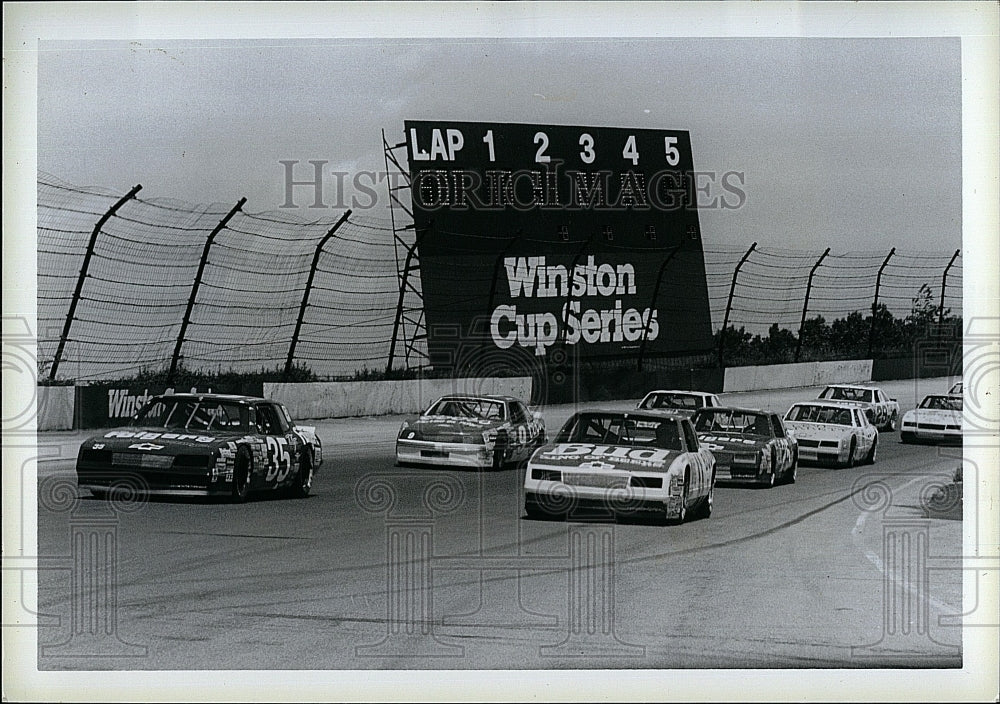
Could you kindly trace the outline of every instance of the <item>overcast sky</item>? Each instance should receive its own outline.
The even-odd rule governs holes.
[[[42,42],[38,62],[38,168],[74,184],[102,186],[123,192],[142,182],[144,196],[231,203],[246,195],[250,212],[277,209],[285,200],[283,160],[302,160],[296,179],[312,176],[307,160],[327,160],[329,171],[384,170],[379,130],[400,142],[404,119],[491,121],[690,130],[696,170],[744,172],[747,201],[741,209],[703,211],[702,228],[706,245],[759,243],[797,248],[951,250],[961,245],[961,58],[958,38],[870,39],[781,38],[681,39],[329,40],[276,41]],[[331,177],[324,188],[327,204],[336,203],[336,186]],[[295,199],[302,207],[312,202],[308,189],[297,189]]]

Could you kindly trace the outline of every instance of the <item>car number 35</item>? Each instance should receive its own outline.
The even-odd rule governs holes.
[[[286,478],[291,469],[291,459],[289,451],[287,438],[284,437],[266,436],[267,460],[267,473],[264,481],[271,482],[271,481],[280,482]]]

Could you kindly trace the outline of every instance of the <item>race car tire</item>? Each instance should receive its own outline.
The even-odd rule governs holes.
[[[290,495],[294,498],[307,498],[310,492],[314,474],[312,455],[308,450],[303,451],[295,481],[290,489]]]
[[[886,432],[895,432],[897,428],[898,420],[898,414],[894,412],[890,417],[889,421],[883,429]]]
[[[247,500],[249,493],[253,464],[252,456],[246,446],[241,446],[238,452],[235,460],[231,494],[231,500],[235,503],[242,503]]]
[[[495,471],[502,470],[506,464],[509,456],[509,452],[508,437],[506,432],[501,431],[497,436],[494,446],[492,468]]]
[[[845,465],[848,468],[852,468],[856,466],[856,460],[855,456],[857,447],[857,441],[855,437],[852,437],[848,455]]]
[[[105,499],[108,495],[108,490],[102,489],[91,488],[90,492],[93,497],[97,499]]]
[[[797,477],[797,473],[798,457],[796,451],[793,455],[790,469],[787,471],[785,479],[786,483],[791,484],[795,484]]]
[[[878,442],[877,437],[874,441],[870,450],[866,455],[864,460],[864,464],[869,465],[873,465],[876,459]]]
[[[566,518],[567,514],[554,512],[545,509],[535,501],[526,499],[524,504],[525,512],[528,518],[534,520],[558,520]]]
[[[915,442],[915,434],[911,432],[903,431],[900,434],[900,442],[905,444]]]
[[[697,513],[698,518],[706,519],[710,517],[712,513],[714,500],[714,494],[715,476],[714,470],[708,495],[704,498],[699,506]]]
[[[682,524],[687,520],[688,516],[687,501],[688,503],[688,490],[690,483],[690,469],[686,467],[685,472],[684,488],[683,487],[678,515],[667,520],[668,523],[676,525]]]

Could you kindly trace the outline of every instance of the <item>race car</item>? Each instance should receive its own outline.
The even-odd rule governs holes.
[[[800,461],[829,462],[842,466],[853,467],[860,461],[869,464],[875,463],[878,441],[878,430],[871,424],[863,407],[855,403],[843,401],[812,401],[793,404],[785,415],[784,420],[789,433],[797,442]]]
[[[710,407],[718,407],[722,405],[717,395],[709,393],[694,391],[662,390],[655,390],[649,392],[635,407],[640,410],[663,410],[691,417],[699,408]]]
[[[520,462],[528,458],[534,449],[545,442],[545,427],[540,413],[530,411],[522,401],[508,396],[448,395],[435,400],[417,419],[403,421],[396,442],[396,459],[398,464],[409,464],[501,469],[509,462]]]
[[[797,475],[798,449],[796,440],[789,436],[779,415],[756,409],[722,407],[700,409],[691,419],[701,444],[712,452],[716,461],[717,481],[741,481],[773,486],[779,482],[794,483]]]
[[[960,380],[952,385],[948,392],[948,395],[955,395],[959,396],[963,395],[963,390],[964,388],[963,381]]]
[[[282,490],[290,496],[305,497],[310,493],[314,477],[323,460],[321,442],[313,427],[296,426],[282,404],[259,397],[215,394],[172,394],[153,397],[132,419],[128,425],[90,438],[80,446],[76,467],[78,486],[100,497],[120,486],[143,493],[189,496],[226,496],[237,502],[246,501],[250,492],[258,490]]]
[[[715,459],[710,451],[700,444],[689,419],[643,411],[607,411],[591,410],[576,413],[564,425],[553,442],[536,450],[528,463],[524,480],[525,510],[530,518],[583,516],[594,509],[604,515],[618,516],[650,513],[663,519],[683,523],[693,512],[705,517],[711,515],[715,481]]]
[[[962,442],[962,426],[963,398],[959,395],[934,395],[925,396],[916,409],[910,410],[903,416],[900,436],[901,442],[907,443],[919,440]]]
[[[827,386],[817,398],[827,400],[841,400],[850,401],[858,404],[864,409],[870,420],[880,431],[892,432],[896,430],[900,412],[900,408],[896,399],[889,398],[880,388],[867,385],[859,385],[840,384]]]

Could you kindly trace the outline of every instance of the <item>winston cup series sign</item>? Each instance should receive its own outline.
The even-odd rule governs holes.
[[[649,357],[705,352],[712,348],[710,315],[697,206],[699,182],[693,168],[689,133],[682,131],[489,123],[407,121],[405,127],[429,352],[435,366],[455,363],[463,345],[544,357],[560,346],[574,346],[582,358],[629,358],[642,352]]]

